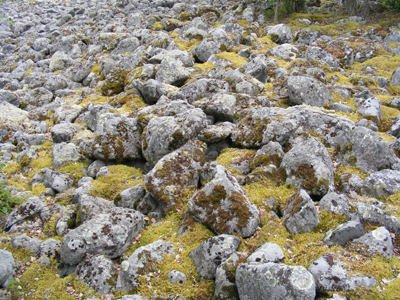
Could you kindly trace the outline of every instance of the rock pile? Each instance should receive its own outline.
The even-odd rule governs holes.
[[[187,0],[43,1],[21,1],[0,3],[0,156],[2,165],[1,214],[0,286],[14,292],[23,293],[25,298],[74,299],[314,299],[317,295],[371,297],[383,293],[387,299],[400,292],[397,278],[399,274],[400,116],[400,45],[399,24],[364,26],[365,20],[359,17],[342,18],[335,15],[322,16],[318,13],[341,9],[330,1],[310,1],[308,10],[316,13],[288,18],[285,24],[272,25],[253,2]]]

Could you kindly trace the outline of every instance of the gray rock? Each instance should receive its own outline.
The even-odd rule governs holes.
[[[131,243],[138,233],[143,227],[143,214],[130,209],[115,207],[109,214],[100,214],[95,218],[84,223],[75,229],[68,232],[63,239],[60,250],[61,261],[65,264],[70,265],[75,265],[82,261],[86,255],[96,253],[108,255],[111,258],[115,258],[121,255]]]
[[[290,76],[288,79],[288,88],[289,100],[292,105],[307,104],[313,106],[317,106],[321,107],[328,104],[334,100],[331,94],[324,84],[317,80],[316,79],[302,76]]]
[[[86,257],[83,261],[79,263],[76,269],[76,273],[80,280],[90,287],[94,288],[95,291],[103,295],[109,294],[113,289],[115,285],[115,279],[117,275],[117,269],[112,260],[107,257],[103,255],[95,254],[97,255]]]
[[[91,61],[86,61],[85,63],[81,64],[73,69],[71,77],[71,80],[75,82],[81,82],[91,73],[93,62]]]
[[[316,283],[317,292],[342,291],[355,290],[359,287],[364,287],[369,288],[374,286],[378,282],[372,277],[362,276],[352,276],[345,268],[346,264],[342,262],[336,254],[329,253],[322,256],[313,262],[307,270],[312,274]]]
[[[311,232],[319,223],[319,219],[317,211],[312,200],[305,190],[301,189],[299,192],[290,197],[286,205],[282,209],[282,214],[284,218],[284,222],[287,229],[291,234],[295,234],[307,232]]]
[[[189,199],[187,206],[194,217],[219,234],[225,234],[238,233],[243,237],[248,237],[254,234],[259,224],[260,220],[258,211],[256,207],[250,203],[236,179],[223,166],[216,164],[209,164],[203,169],[212,180],[207,183]]]
[[[270,53],[274,56],[281,59],[288,60],[294,60],[299,54],[299,53],[298,49],[294,46],[290,44],[282,44],[282,45],[275,47],[270,50]]]
[[[213,115],[218,121],[233,121],[234,117],[236,101],[236,97],[234,95],[217,93],[210,98],[204,98],[200,100],[193,102],[193,105],[202,109],[205,113],[209,115]]]
[[[110,113],[112,111],[112,107],[108,105],[92,105],[88,107],[89,113],[89,119],[87,125],[90,130],[95,131],[96,131],[97,124],[99,121],[101,115],[106,113]]]
[[[274,243],[269,242],[264,244],[258,248],[246,259],[246,263],[251,264],[262,264],[270,262],[277,263],[281,262],[285,257],[282,250],[281,249],[278,245]]]
[[[71,143],[67,143],[61,142],[63,143],[58,143],[53,145],[53,149],[52,158],[53,159],[52,166],[55,169],[67,163],[72,162],[76,162],[80,160],[81,156],[79,152],[80,149],[75,144]]]
[[[160,204],[150,193],[147,193],[139,202],[136,207],[136,211],[137,210],[142,213],[142,214],[147,215],[152,212],[156,211],[156,210]]]
[[[0,101],[4,101],[9,103],[13,105],[18,107],[19,106],[19,102],[18,98],[13,92],[6,90],[0,90]]]
[[[73,138],[74,134],[83,129],[81,126],[75,125],[68,122],[62,122],[62,123],[54,125],[51,129],[51,133],[53,141],[56,143],[66,142],[70,142]]]
[[[106,166],[106,165],[105,161],[99,159],[97,160],[96,160],[92,163],[89,166],[87,172],[88,170],[88,175],[93,178],[97,177],[96,176],[96,175],[101,168]]]
[[[378,121],[380,121],[382,118],[381,103],[379,99],[374,97],[370,98],[361,103],[361,105],[357,108],[356,112],[362,115],[362,116],[366,116],[371,117]]]
[[[235,279],[236,269],[239,262],[240,257],[235,253],[233,253],[223,262],[218,266],[216,271],[215,278],[215,285],[214,300],[239,300],[239,296],[237,290],[236,284],[235,283]]]
[[[296,43],[298,44],[302,44],[311,45],[316,43],[318,38],[321,36],[320,32],[315,30],[307,29],[303,29],[305,30],[300,30],[300,31],[296,33]]]
[[[43,201],[38,197],[32,197],[27,200],[27,201],[11,211],[11,212],[8,216],[4,226],[5,229],[9,231],[10,227],[25,220],[27,218],[36,214],[39,214],[42,209],[46,206],[46,203]]]
[[[357,204],[357,214],[361,222],[364,223],[378,224],[387,228],[391,232],[395,233],[396,235],[400,233],[400,220],[397,218],[384,211],[378,207],[374,205],[370,205],[362,203]]]
[[[184,283],[185,283],[187,279],[185,274],[181,272],[176,270],[173,270],[168,273],[168,278],[172,284],[179,283],[183,284]]]
[[[263,83],[265,83],[267,79],[267,73],[268,71],[277,67],[277,63],[275,59],[266,57],[265,55],[258,55],[247,63],[240,67],[238,70],[242,72],[247,75],[249,75],[253,77]]]
[[[72,64],[72,59],[66,54],[62,51],[58,51],[54,53],[50,60],[49,68],[51,72],[58,71],[56,70],[61,70],[65,69]]]
[[[387,105],[391,107],[400,109],[400,97],[394,97]]]
[[[207,118],[204,112],[200,109],[196,108],[197,109],[191,109],[181,113],[178,113],[175,117],[171,116],[156,117],[151,119],[142,135],[142,147],[143,155],[150,165],[155,165],[159,159],[183,145],[192,138],[195,138],[200,131],[207,126]]]
[[[118,114],[106,113],[99,116],[96,127],[95,136],[92,148],[92,153],[95,158],[102,159],[114,159],[118,160],[127,159],[137,159],[141,157],[140,150],[140,136],[137,119],[124,117]]]
[[[61,242],[57,240],[51,239],[46,239],[48,240],[44,241],[40,244],[39,253],[39,257],[44,257],[44,256],[48,257],[57,258],[59,257],[59,249],[61,245]]]
[[[386,169],[370,174],[365,180],[361,190],[362,195],[365,195],[379,199],[386,196],[390,196],[400,189],[400,171],[387,169]]]
[[[393,31],[393,32],[387,35],[384,39],[385,42],[388,43],[400,43],[400,32],[398,31]]]
[[[364,183],[364,182],[359,175],[347,173],[344,173],[340,175],[340,187],[341,191],[345,193],[356,192],[360,190]]]
[[[96,197],[83,194],[78,200],[77,220],[77,224],[79,225],[93,218],[102,213],[110,213],[114,210],[112,210],[115,206],[113,202],[99,197]]]
[[[149,244],[141,247],[134,251],[132,255],[126,260],[121,263],[120,271],[117,282],[116,288],[119,290],[130,291],[139,286],[138,278],[140,275],[146,272],[146,266],[149,267],[153,264],[161,261],[164,257],[166,255],[175,253],[175,249],[173,244],[169,242],[159,240]]]
[[[346,105],[339,103],[331,103],[330,106],[330,108],[336,111],[341,112],[350,113],[352,112],[352,108]]]
[[[236,274],[236,283],[238,290],[240,300],[265,299],[275,300],[282,299],[288,300],[301,299],[307,299],[311,300],[315,298],[316,294],[315,283],[313,276],[304,267],[296,266],[288,266],[284,264],[278,264],[270,262],[269,263],[253,265],[245,264],[240,264],[237,269]]]
[[[349,199],[345,194],[341,194],[331,191],[330,191],[324,196],[323,196],[319,202],[319,207],[320,209],[328,211],[334,214],[341,214],[347,216],[349,215],[350,211],[350,206],[348,205]]]
[[[190,74],[185,68],[182,62],[171,57],[166,56],[162,61],[159,67],[155,77],[156,80],[162,83],[169,84],[177,86],[182,86],[187,79],[189,78]]]
[[[393,245],[391,236],[389,231],[384,227],[380,227],[370,232],[365,234],[359,238],[352,241],[353,246],[354,245],[360,244],[367,249],[364,254],[371,256],[378,253],[388,259],[391,260],[393,256]]]
[[[162,84],[158,81],[153,79],[149,79],[147,82],[140,87],[140,93],[142,94],[144,101],[148,104],[155,104],[160,98],[162,96],[167,94],[167,91],[163,84]]]
[[[191,252],[189,253],[189,257],[192,259],[195,266],[198,271],[201,278],[206,279],[214,279],[216,274],[217,267],[222,263],[228,259],[232,254],[236,252],[241,242],[239,238],[235,236],[223,234],[208,239]]]
[[[194,58],[202,63],[207,62],[207,61],[211,56],[220,52],[221,51],[218,44],[214,41],[210,41],[204,40],[202,42],[194,47],[192,51]]]
[[[64,211],[61,217],[57,222],[55,229],[57,235],[62,236],[66,234],[67,233],[69,228],[72,228],[75,224],[76,216],[76,212],[75,207],[67,206]]]
[[[340,66],[338,62],[334,56],[321,48],[317,47],[312,47],[306,51],[305,56],[308,60],[313,60],[320,61],[327,64],[331,67],[336,68],[340,68]]]
[[[285,154],[282,160],[281,167],[285,169],[287,177],[286,181],[294,185],[299,189],[304,189],[311,195],[315,195],[324,196],[328,191],[330,186],[333,186],[334,182],[334,172],[331,157],[328,151],[323,144],[313,138],[295,144],[292,149]]]
[[[328,231],[323,239],[324,243],[329,246],[337,244],[343,247],[350,241],[358,238],[364,235],[365,231],[362,225],[359,221],[349,221],[339,225]]]
[[[198,138],[200,140],[207,143],[214,143],[225,140],[227,138],[231,135],[232,131],[235,127],[235,124],[234,124],[230,122],[224,122],[213,125],[212,125],[205,128],[199,133]]]
[[[191,67],[194,65],[193,58],[192,54],[188,51],[184,51],[176,49],[174,50],[163,50],[159,53],[149,59],[149,63],[154,64],[158,64],[163,62],[161,61],[167,57],[167,56],[172,58],[175,60],[181,61],[185,67]]]
[[[272,41],[278,44],[291,43],[293,42],[293,36],[292,32],[289,27],[285,24],[279,24],[268,28],[267,36],[268,35],[272,36],[271,37]]]
[[[130,208],[134,208],[134,204],[139,200],[144,197],[146,192],[144,187],[142,184],[138,184],[121,192],[119,197],[114,200],[115,205],[121,207]]]
[[[400,86],[400,67],[398,68],[394,71],[392,75],[391,80],[394,86]]]
[[[12,254],[6,250],[0,249],[0,262],[1,260],[0,267],[0,287],[2,288],[6,288],[10,282],[11,278],[14,276],[15,272],[14,270],[16,266]]]
[[[205,97],[209,97],[218,92],[223,93],[229,91],[229,84],[226,82],[221,80],[202,78],[190,83],[189,83],[184,86],[177,92],[173,95],[172,100],[177,100],[179,99],[187,101],[190,104],[199,99]]]
[[[124,39],[119,42],[117,47],[112,51],[112,54],[122,54],[130,52],[134,52],[140,45],[140,41],[135,37],[130,37]]]
[[[14,248],[22,248],[28,250],[35,255],[39,253],[39,250],[41,242],[38,239],[29,237],[25,235],[21,235],[11,239],[11,242]]]
[[[170,208],[177,204],[185,189],[197,188],[199,177],[199,169],[204,165],[206,145],[198,140],[192,140],[187,143],[173,152],[162,157],[150,172],[145,177],[145,182],[146,188],[156,201],[166,209]]]
[[[59,172],[53,172],[52,174],[53,176],[52,181],[50,187],[56,192],[64,192],[74,184],[74,179],[72,175]]]

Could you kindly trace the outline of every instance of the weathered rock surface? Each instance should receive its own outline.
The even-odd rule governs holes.
[[[351,242],[356,248],[360,243],[361,247],[365,247],[364,255],[365,253],[369,256],[376,254],[380,254],[388,259],[392,259],[393,255],[393,245],[391,236],[389,231],[384,227],[380,227],[368,233],[367,233],[356,239]]]
[[[366,179],[361,189],[361,194],[365,195],[379,199],[383,197],[392,195],[392,194],[400,189],[400,171],[387,169],[385,169],[380,171],[372,173]]]
[[[343,247],[351,240],[359,238],[365,234],[364,228],[360,222],[356,221],[349,221],[339,225],[328,231],[325,236],[323,240],[325,244],[330,246],[335,244],[339,245]]]
[[[288,90],[289,100],[292,105],[307,104],[313,106],[317,106],[322,107],[328,104],[334,100],[329,90],[324,86],[325,85],[316,79],[302,76],[290,76],[288,79]]]
[[[15,264],[14,259],[11,253],[5,250],[1,249],[0,252],[1,263],[0,266],[0,287],[2,288],[6,288],[10,282],[10,281],[12,277],[15,273],[14,268],[15,268]]]

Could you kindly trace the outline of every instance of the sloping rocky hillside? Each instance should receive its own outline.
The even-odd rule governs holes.
[[[385,11],[379,2],[373,2],[374,13],[367,19],[346,15],[339,1],[309,1],[308,13],[295,14],[273,25],[266,6],[259,3],[223,0],[209,2],[200,0],[32,1],[16,1],[0,3],[0,120],[1,196],[0,273],[0,299],[105,299],[109,300],[174,299],[400,299],[400,68],[400,15]]]

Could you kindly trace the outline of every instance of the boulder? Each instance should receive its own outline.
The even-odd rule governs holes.
[[[121,208],[116,207],[112,209],[110,213],[97,214],[96,218],[89,220],[78,227],[68,232],[63,239],[60,250],[60,257],[62,262],[67,265],[76,265],[82,261],[88,254],[98,253],[107,255],[112,259],[121,255],[129,246],[139,232],[143,229],[144,223],[142,214],[131,209]]]
[[[317,211],[312,200],[305,190],[301,189],[300,191],[290,197],[288,201],[281,211],[284,218],[284,222],[287,229],[291,234],[295,234],[307,232],[311,232],[319,223],[319,219]]]
[[[333,101],[333,98],[331,94],[324,84],[317,80],[313,78],[301,76],[290,76],[287,81],[288,87],[289,101],[291,105],[307,104],[307,105],[323,107]]]
[[[285,24],[278,24],[267,29],[267,35],[271,36],[271,38],[273,42],[278,44],[291,43],[293,42],[293,35],[291,29]]]
[[[291,150],[284,154],[282,161],[281,166],[285,170],[287,177],[286,181],[294,185],[299,189],[304,189],[311,195],[324,196],[328,192],[330,187],[334,185],[334,172],[331,157],[327,149],[322,143],[311,137],[308,140],[294,144]]]
[[[191,252],[189,253],[189,257],[192,259],[195,266],[198,271],[201,278],[206,279],[214,279],[216,272],[218,266],[229,258],[232,254],[236,253],[241,241],[238,237],[230,235],[223,234],[210,238],[205,241]]]
[[[4,101],[8,103],[17,107],[19,106],[19,102],[18,98],[13,92],[6,90],[0,90],[0,102]]]
[[[396,69],[393,73],[391,79],[393,85],[396,86],[400,86],[400,67]]]
[[[334,214],[341,214],[347,216],[349,215],[350,211],[350,206],[348,205],[349,199],[345,194],[341,194],[331,191],[330,191],[324,196],[323,196],[319,202],[319,209],[328,211]]]
[[[339,68],[341,66],[340,65],[334,56],[321,48],[317,47],[311,47],[306,51],[305,56],[308,60],[315,60],[324,63],[328,64],[331,67],[335,68]]]
[[[96,127],[95,136],[92,147],[92,155],[98,159],[115,159],[120,161],[124,159],[137,159],[141,157],[140,146],[140,134],[137,119],[124,117],[118,114],[108,113],[105,114],[101,114],[98,120]]]
[[[361,190],[362,195],[365,195],[370,197],[374,197],[378,199],[383,198],[381,197],[389,196],[393,194],[400,189],[400,171],[387,169],[383,169],[385,170],[378,171],[370,174],[365,180]]]
[[[365,233],[364,227],[362,225],[359,221],[349,221],[339,225],[328,231],[323,239],[324,243],[329,246],[337,244],[343,247],[350,241],[358,238],[364,235]]]
[[[155,165],[159,159],[178,148],[182,146],[191,139],[196,137],[203,128],[207,126],[207,118],[204,112],[200,108],[187,110],[174,116],[169,116],[155,117],[150,120],[142,135],[142,147],[143,155],[150,165]]]
[[[56,71],[65,69],[72,64],[72,59],[66,54],[62,51],[56,51],[52,56],[50,60],[49,68],[51,72],[55,72]]]
[[[8,230],[15,224],[19,223],[32,216],[36,214],[38,214],[46,207],[46,203],[38,197],[31,197],[24,203],[20,205],[16,208],[12,210],[8,216],[4,226],[5,229]]]
[[[382,118],[381,104],[380,99],[374,97],[370,98],[369,98],[361,103],[361,105],[357,108],[356,112],[363,116],[369,117],[378,122],[380,122]]]
[[[299,50],[294,46],[290,44],[283,44],[281,45],[280,45],[271,49],[270,48],[270,53],[274,56],[281,59],[288,60],[294,60],[299,54]]]
[[[168,278],[172,284],[178,283],[182,284],[186,282],[187,279],[185,274],[182,272],[175,270],[173,270],[168,273]]]
[[[367,233],[356,239],[352,241],[352,245],[353,249],[360,245],[365,251],[360,250],[367,256],[371,256],[375,254],[379,254],[390,260],[392,259],[393,255],[393,245],[391,236],[389,231],[384,227],[380,227]]]
[[[239,296],[237,290],[236,284],[235,283],[235,279],[236,269],[239,263],[240,258],[238,254],[234,253],[217,267],[215,275],[215,283],[214,300],[239,300]]]
[[[148,272],[155,271],[157,270],[155,266],[158,263],[164,258],[164,256],[169,254],[171,255],[175,253],[175,249],[174,245],[170,242],[159,240],[149,244],[141,247],[134,251],[132,255],[126,260],[121,263],[120,272],[118,276],[116,288],[119,290],[130,291],[139,286],[138,280],[139,276]]]
[[[145,192],[145,188],[142,184],[138,184],[125,190],[120,193],[120,197],[117,197],[114,201],[115,205],[119,207],[131,208],[133,209],[136,202],[145,196],[146,190]]]
[[[73,139],[74,134],[83,129],[82,127],[68,122],[63,122],[53,126],[51,129],[51,134],[52,138],[55,143],[69,142]]]
[[[268,58],[267,56],[263,55],[258,55],[247,63],[241,66],[241,67],[237,69],[247,75],[249,75],[253,77],[263,83],[266,83],[267,77],[268,79],[267,72],[269,71],[276,68],[277,64],[276,60],[272,58]]]
[[[1,260],[0,267],[0,287],[2,288],[6,288],[9,284],[11,279],[14,275],[15,274],[15,270],[14,270],[16,266],[12,254],[6,250],[0,249],[0,262]]]
[[[313,262],[308,269],[308,270],[313,276],[315,280],[317,291],[323,293],[333,291],[342,291],[355,290],[359,287],[369,288],[375,286],[377,282],[373,277],[368,277],[361,274],[354,274],[354,275],[345,268],[347,264],[341,261],[337,254],[329,253],[322,256]]]
[[[169,84],[177,86],[182,86],[187,79],[189,78],[190,74],[185,68],[182,62],[171,57],[167,56],[162,61],[158,68],[155,78],[158,81],[162,83]]]
[[[207,183],[189,199],[187,206],[190,211],[196,219],[200,220],[203,224],[209,227],[218,234],[225,234],[238,233],[243,237],[248,237],[254,234],[259,224],[260,220],[258,211],[256,207],[250,203],[236,179],[223,166],[216,164],[209,164],[204,168],[211,180]]]
[[[270,262],[262,264],[240,264],[237,269],[236,274],[236,281],[239,297],[241,300],[264,299],[276,300],[280,299],[291,300],[297,299],[312,300],[316,297],[316,291],[315,282],[312,274],[303,267],[297,266],[290,266],[283,264]]]
[[[110,213],[115,206],[113,202],[99,197],[90,196],[86,194],[82,194],[78,199],[77,220],[77,224],[79,225],[93,218],[102,213]]]
[[[52,165],[53,169],[55,169],[67,163],[72,162],[76,162],[80,160],[82,158],[80,153],[79,152],[80,148],[74,144],[73,143],[69,143],[61,142],[62,143],[57,143],[53,145],[52,160]]]
[[[183,194],[189,190],[197,189],[200,175],[199,172],[205,161],[205,144],[197,140],[192,140],[187,143],[173,152],[161,158],[150,172],[145,177],[145,184],[148,191],[161,206],[166,209],[169,209],[178,203]]]
[[[193,101],[193,105],[202,109],[206,114],[214,116],[216,120],[221,121],[233,121],[234,117],[236,101],[236,96],[228,94],[216,93],[212,97],[208,98],[203,98],[194,102]]]
[[[78,278],[87,285],[91,287],[98,293],[105,295],[110,293],[114,288],[117,275],[117,269],[112,260],[104,255],[96,254],[92,256],[87,256],[84,260],[79,263],[76,269],[76,273]]]
[[[371,205],[363,203],[359,203],[357,206],[357,214],[361,222],[364,223],[378,224],[387,228],[391,232],[395,233],[396,235],[400,233],[400,220],[397,218],[384,211],[375,205]]]
[[[282,250],[277,244],[270,242],[264,244],[258,248],[251,254],[247,257],[246,262],[246,263],[251,264],[262,264],[270,262],[277,263],[281,262],[285,257]]]
[[[24,235],[20,235],[15,237],[11,239],[11,242],[14,248],[22,248],[27,250],[35,255],[37,255],[39,252],[41,242],[38,239],[29,237],[29,236]]]
[[[122,54],[130,52],[134,52],[140,45],[140,41],[135,37],[130,37],[123,39],[119,42],[117,46],[112,52],[112,54]]]

